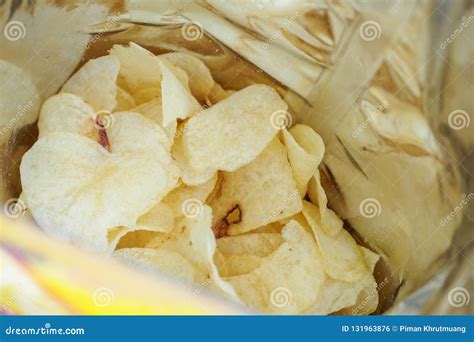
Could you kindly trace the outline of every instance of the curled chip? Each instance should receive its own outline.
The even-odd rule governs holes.
[[[324,155],[324,145],[320,136],[312,129],[305,125],[297,124],[288,131],[283,129],[283,138],[288,151],[288,157],[298,189],[298,190],[303,198],[305,196],[308,184],[311,178],[318,169],[318,167]]]
[[[62,88],[62,92],[72,93],[81,97],[94,108],[98,111],[111,111],[116,107],[117,103],[116,99],[117,93],[116,83],[120,65],[118,59],[114,56],[103,56],[89,61],[68,80]]]
[[[161,67],[158,58],[147,50],[134,43],[132,43],[127,47],[119,45],[114,45],[110,52],[110,56],[115,56],[120,62],[120,69],[119,73],[121,80],[121,85],[126,90],[132,93],[140,87],[144,88],[155,87],[161,88]]]
[[[197,101],[173,73],[167,63],[160,61],[160,65],[162,74],[162,85],[161,83],[162,94],[163,126],[166,126],[177,119],[184,119],[195,112],[199,111],[201,107]]]
[[[311,220],[316,217],[320,217],[321,223],[320,225],[324,231],[325,230],[327,234],[333,236],[338,233],[342,229],[343,223],[342,221],[331,209],[327,208],[327,197],[325,192],[321,184],[320,176],[319,169],[310,180],[308,184],[308,196],[312,202],[318,206],[320,215],[309,214],[308,211],[311,210],[309,205],[304,207],[307,209],[303,209],[303,213],[308,220]]]
[[[302,210],[301,198],[292,175],[292,171],[287,159],[285,147],[280,142],[276,136],[260,155],[251,163],[232,173],[222,172],[220,186],[209,200],[209,204],[213,208],[214,218],[213,228],[218,236],[241,234],[293,215]]]
[[[184,70],[189,78],[189,85],[192,95],[201,102],[206,102],[215,84],[214,80],[207,66],[199,59],[189,54],[176,52],[174,53],[169,53],[158,56],[159,58],[168,62]]]
[[[278,130],[274,128],[271,122],[271,116],[274,112],[287,109],[287,105],[272,88],[264,85],[253,85],[239,91],[211,107],[196,114],[186,123],[183,135],[183,155],[188,158],[190,166],[197,170],[205,170],[212,169],[232,172],[254,160],[277,134]]]
[[[341,229],[338,234],[333,237],[328,235],[317,224],[311,226],[317,241],[320,250],[324,260],[325,267],[328,273],[332,278],[349,282],[357,281],[367,270],[360,248],[350,234],[346,230]]]
[[[286,241],[267,257],[262,259],[260,267],[247,274],[226,278],[235,289],[243,302],[251,307],[267,313],[292,314],[301,313],[315,302],[326,277],[322,259],[315,242],[311,235],[299,224],[295,221],[291,221],[282,229],[282,237]]]
[[[162,113],[162,126],[165,127],[177,119],[183,119],[187,117],[200,109],[198,101],[193,97],[188,88],[188,78],[185,72],[152,54],[151,52],[135,44],[131,43],[129,47],[125,47],[115,44],[110,53],[115,56],[120,60],[120,74],[123,79],[127,89],[131,92],[138,104],[147,102],[159,96],[161,97]]]

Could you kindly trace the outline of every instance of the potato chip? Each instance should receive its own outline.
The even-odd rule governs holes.
[[[211,229],[212,213],[211,209],[207,206],[203,206],[201,214],[193,217],[184,217],[177,225],[173,231],[165,235],[159,235],[148,244],[147,248],[164,249],[176,252],[183,256],[193,264],[197,270],[195,280],[199,285],[206,284],[214,288],[231,299],[238,301],[238,297],[232,287],[226,282],[222,280],[214,263],[214,255],[216,248],[216,244],[214,235]]]
[[[84,99],[88,103],[97,111],[112,111],[116,106],[117,87],[116,82],[120,67],[119,60],[114,56],[104,56],[89,61],[76,72],[63,86],[62,92],[71,93],[76,95]]]
[[[301,211],[302,207],[301,199],[292,175],[292,171],[287,159],[286,150],[276,136],[262,153],[251,163],[232,173],[222,172],[220,188],[209,201],[214,213],[214,221],[213,226],[217,235],[221,236],[226,234],[233,235],[244,233],[290,216]],[[232,214],[237,217],[232,218]]]
[[[135,227],[138,230],[150,230],[164,232],[166,233],[170,231],[174,228],[174,222],[175,222],[173,210],[169,206],[162,202],[160,202],[147,212],[144,215],[140,216]]]
[[[116,100],[117,104],[115,108],[114,109],[115,112],[126,111],[136,106],[135,100],[134,100],[133,96],[128,93],[127,91],[122,88],[118,86],[117,87],[117,93]]]
[[[151,120],[139,114],[131,112],[121,112],[112,114],[110,125],[106,129],[111,146],[113,150],[122,152],[131,151],[143,151],[151,149],[156,149],[158,153],[162,154],[161,146],[169,151],[171,143],[163,129],[157,124]],[[171,161],[169,153],[165,153],[168,156],[167,161]]]
[[[337,235],[343,227],[343,223],[341,219],[330,209],[326,209],[326,217],[330,218],[330,220],[326,220],[323,224],[320,213],[319,208],[311,203],[307,201],[303,200],[303,206],[302,213],[308,223],[313,230],[318,228],[312,228],[317,226],[324,230],[326,234],[332,237]]]
[[[163,126],[163,118],[161,102],[161,96],[160,98],[156,98],[149,101],[141,104],[138,106],[131,109],[131,111],[139,113],[143,115],[157,123],[163,128],[170,141],[173,142],[177,129],[177,122],[176,120],[169,123],[168,126]]]
[[[312,308],[304,313],[309,314],[324,315],[337,312],[339,314],[356,314],[360,315],[372,313],[377,308],[378,302],[377,284],[374,279],[372,274],[379,257],[378,255],[363,247],[360,247],[367,265],[368,269],[360,279],[354,282],[348,282],[337,280],[327,277],[323,285],[320,293],[316,302]]]
[[[198,102],[179,80],[169,67],[166,62],[160,62],[160,64],[162,75],[162,82],[161,86],[162,94],[163,126],[166,126],[177,119],[183,119],[200,110],[201,108]]]
[[[279,247],[284,241],[281,234],[273,233],[255,233],[249,234],[219,238],[217,241],[217,249],[222,253],[226,255],[237,254],[241,255],[246,254],[254,255],[262,257],[266,257]]]
[[[165,192],[168,185],[167,176],[161,162],[155,153],[131,153],[124,155],[109,152],[96,142],[76,134],[66,133],[57,133],[42,138],[24,155],[21,165],[21,179],[26,200],[35,219],[43,229],[51,234],[85,247],[104,251],[108,250],[107,229],[119,226],[134,226],[138,217],[156,202],[161,193]]]
[[[263,258],[259,256],[250,254],[222,254],[223,260],[220,265],[216,264],[219,271],[219,274],[223,277],[227,277],[236,276],[249,273],[260,267]]]
[[[130,248],[143,248],[148,247],[151,241],[159,237],[163,237],[167,235],[162,232],[155,231],[149,230],[139,230],[127,229],[124,234],[122,234],[118,237],[118,241],[115,249]],[[109,230],[109,233],[113,230]]]
[[[192,96],[188,88],[188,79],[186,73],[179,68],[172,65],[165,61],[160,59],[149,51],[131,42],[129,47],[116,45],[111,49],[110,54],[118,57],[121,63],[120,73],[127,87],[131,92],[138,104],[147,102],[161,95],[162,102],[163,122],[164,127],[177,118],[183,119],[200,109],[200,106],[196,99]]]
[[[273,222],[258,228],[252,231],[252,233],[281,233],[281,231],[284,225],[280,222]]]
[[[235,91],[231,90],[227,90],[223,89],[221,85],[217,83],[215,83],[208,96],[208,100],[211,104],[215,104],[225,99],[235,93]]]
[[[358,246],[353,238],[346,230],[342,229],[334,236],[329,235],[322,229],[317,217],[311,216],[318,212],[314,208],[310,209],[307,203],[305,203],[303,211],[309,219],[308,222],[312,229],[320,250],[323,257],[326,271],[333,279],[351,282],[358,280],[366,271],[366,267],[363,256]]]
[[[298,190],[303,198],[306,194],[308,183],[311,178],[318,169],[324,153],[324,145],[322,139],[313,129],[305,125],[297,124],[288,131],[283,129],[283,139],[288,151],[288,157],[298,189]]]
[[[189,160],[189,164],[195,169],[200,170],[214,169],[232,172],[254,160],[263,150],[278,132],[271,121],[271,116],[274,112],[287,109],[286,103],[281,99],[276,91],[266,85],[252,85],[238,92],[211,107],[196,114],[186,123],[183,135],[183,152]]]
[[[170,274],[185,282],[190,283],[194,282],[195,273],[194,268],[190,262],[179,254],[175,252],[163,249],[158,250],[146,248],[125,248],[114,252],[113,255],[133,267],[143,269],[147,271],[155,272],[159,270],[165,273]]]
[[[39,138],[54,133],[65,132],[81,134],[94,140],[98,140],[98,129],[94,123],[96,116],[94,109],[81,98],[75,95],[67,93],[61,93],[51,97],[45,101],[41,109],[38,121]]]
[[[326,234],[333,236],[339,232],[343,225],[342,221],[331,209],[327,208],[327,197],[325,192],[321,184],[320,174],[318,169],[308,183],[308,196],[312,202],[317,205],[320,213],[319,217],[320,217],[322,224],[320,225],[326,232]]]
[[[213,190],[217,181],[217,173],[209,181],[197,186],[189,186],[185,184],[181,184],[168,194],[162,201],[169,207],[176,217],[180,217],[193,214],[189,212],[193,203],[198,206],[199,211],[206,201],[209,195]]]
[[[116,57],[120,62],[120,72],[121,80],[119,84],[132,94],[139,86],[144,89],[150,87],[156,87],[161,88],[161,67],[159,61],[155,55],[149,51],[134,43],[130,43],[129,46],[114,45],[110,51],[110,55]]]
[[[186,129],[185,123],[183,123],[178,127],[176,136],[172,150],[172,156],[176,161],[179,168],[181,174],[181,178],[184,183],[190,186],[196,186],[205,183],[215,176],[217,170],[211,169],[205,169],[201,170],[193,168],[189,163],[189,161],[184,152],[183,147],[183,133],[179,134],[180,132],[184,132]]]
[[[192,95],[201,102],[205,102],[213,88],[215,83],[213,78],[207,66],[199,59],[193,55],[177,52],[159,55],[159,58],[168,62],[184,70],[189,78],[189,85]]]
[[[321,287],[326,279],[322,258],[312,237],[295,221],[291,221],[282,229],[282,235],[285,242],[267,257],[262,260],[260,267],[247,274],[225,278],[235,289],[242,301],[249,306],[265,313],[280,314],[297,314],[311,306],[316,300]]]
[[[136,104],[139,105],[146,103],[153,100],[157,100],[160,104],[160,106],[162,101],[161,94],[161,86],[150,86],[144,85],[146,86],[139,86],[132,92],[132,96]]]

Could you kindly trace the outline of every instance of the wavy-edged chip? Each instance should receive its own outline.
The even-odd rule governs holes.
[[[249,164],[232,173],[222,172],[220,187],[209,200],[209,204],[213,208],[214,216],[214,222],[213,227],[217,236],[241,234],[293,215],[302,210],[301,198],[292,175],[292,171],[287,159],[286,150],[276,136],[273,140],[257,158]]]
[[[313,129],[308,126],[300,124],[297,124],[288,131],[283,129],[283,139],[288,151],[288,157],[298,189],[298,190],[303,198],[306,194],[308,183],[313,175],[317,171],[324,154],[324,144],[321,138]]]
[[[106,111],[110,112],[116,107],[117,103],[116,99],[117,93],[117,88],[116,83],[119,72],[120,66],[119,60],[114,56],[104,56],[89,61],[76,72],[63,86],[62,92],[72,93],[81,97],[97,111]]]
[[[263,312],[275,314],[297,314],[311,306],[316,300],[326,277],[322,259],[313,237],[296,221],[291,221],[282,229],[282,235],[285,242],[267,257],[262,259],[261,266],[247,274],[226,278],[229,283],[233,286],[244,303]]]
[[[183,151],[193,169],[202,170],[212,169],[232,172],[249,163],[257,157],[276,135],[278,131],[272,124],[271,116],[275,112],[287,109],[287,105],[280,97],[276,91],[265,85],[252,85],[234,94],[211,107],[196,114],[190,118],[186,124],[183,134]]]

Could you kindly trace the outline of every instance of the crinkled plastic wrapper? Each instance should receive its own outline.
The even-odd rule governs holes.
[[[3,30],[0,39],[0,63],[8,62],[18,67],[2,75],[4,83],[0,96],[0,128],[1,170],[0,197],[6,216],[17,219],[21,210],[19,161],[37,138],[36,124],[41,104],[61,87],[74,71],[90,59],[106,55],[113,45],[135,43],[158,55],[168,52],[186,52],[204,61],[218,84],[227,91],[236,91],[257,83],[272,86],[288,104],[291,124],[303,123],[312,127],[324,139],[325,155],[319,166],[321,184],[327,194],[328,205],[344,222],[344,228],[360,243],[382,256],[374,271],[379,297],[377,313],[418,314],[464,314],[469,312],[473,278],[468,266],[472,261],[472,162],[473,132],[469,114],[473,112],[469,91],[472,80],[472,45],[467,37],[473,34],[473,7],[466,2],[406,1],[377,2],[304,0],[266,2],[210,0],[196,1],[96,1],[80,4],[73,1],[4,2],[0,7],[0,20]],[[68,251],[63,246],[54,253],[42,251],[40,246],[24,242],[32,238],[28,234],[18,235],[0,232],[5,275],[0,286],[2,304],[6,312],[29,313],[91,313],[86,304],[72,303],[66,298],[75,294],[74,277],[45,281],[67,265],[58,260]],[[212,297],[207,304],[211,309],[206,312],[191,309],[180,311],[172,307],[186,304],[177,299],[166,302],[170,310],[161,311],[135,306],[131,311],[141,313],[238,313]],[[99,290],[96,300],[110,300],[111,294],[97,285],[98,281],[87,282],[85,276],[89,271],[84,263],[73,263],[81,286]],[[34,271],[20,274],[12,255],[22,254],[21,261]],[[193,290],[173,288],[169,290],[171,298]],[[46,284],[50,291],[62,294],[54,298],[38,289]],[[116,312],[128,314],[126,301]],[[159,278],[170,287],[173,281]],[[109,276],[120,281],[116,271]],[[49,248],[60,248],[54,241]],[[146,278],[152,285],[157,279]],[[350,314],[363,309],[355,307]]]

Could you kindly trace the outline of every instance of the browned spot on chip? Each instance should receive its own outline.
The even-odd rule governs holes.
[[[111,147],[107,134],[105,127],[100,118],[101,117],[97,117],[95,121],[99,131],[98,141],[107,151],[111,152]]]
[[[227,235],[227,231],[230,225],[240,223],[242,219],[242,212],[239,204],[236,204],[230,209],[222,219],[217,221],[212,227],[216,240]]]

